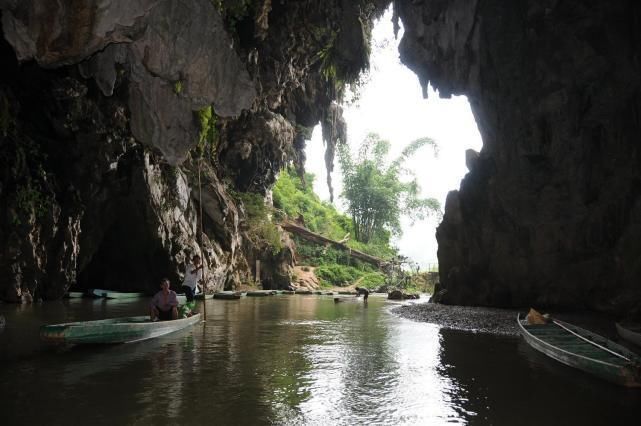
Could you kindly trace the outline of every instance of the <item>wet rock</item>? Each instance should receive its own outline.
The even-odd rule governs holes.
[[[316,290],[320,288],[320,284],[319,280],[314,273],[314,268],[307,266],[295,266],[293,272],[293,278],[292,283],[297,289],[301,289]]]
[[[405,30],[400,46],[401,60],[416,72],[425,90],[430,83],[442,96],[467,95],[485,145],[478,155],[467,154],[468,172],[459,190],[448,194],[443,221],[437,231],[440,283],[439,290],[447,289],[440,299],[443,303],[506,306],[534,304],[580,307],[623,313],[632,310],[641,300],[639,286],[641,267],[637,257],[641,249],[641,199],[638,191],[641,174],[637,161],[641,152],[636,142],[641,126],[637,116],[641,108],[641,67],[636,59],[641,36],[632,23],[641,15],[641,5],[616,3],[585,4],[579,1],[553,2],[414,1],[393,3]]]
[[[388,299],[393,300],[402,300],[415,299],[419,299],[421,295],[415,294],[409,294],[404,292],[400,290],[394,290],[388,293]]]
[[[2,5],[4,34],[15,50],[20,61],[34,59],[43,66],[52,68],[79,63],[84,76],[94,77],[105,95],[111,96],[118,72],[126,72],[129,79],[129,107],[131,114],[131,130],[138,141],[154,146],[162,151],[166,159],[173,164],[181,163],[197,138],[199,130],[193,116],[193,112],[212,104],[219,116],[236,116],[251,106],[256,96],[256,90],[243,63],[234,50],[232,41],[223,26],[222,18],[212,3],[206,0],[198,0],[187,3],[170,0],[140,0],[131,2],[119,0],[96,0],[61,5],[33,0],[20,2],[6,2]]]
[[[0,219],[0,281],[0,299],[18,302],[26,289],[37,298],[59,299],[72,284],[80,288],[102,286],[118,290],[154,291],[161,276],[168,276],[174,285],[180,284],[186,259],[199,252],[207,265],[208,289],[232,288],[251,278],[254,261],[261,260],[275,287],[289,286],[294,254],[287,235],[279,231],[283,249],[275,253],[252,244],[242,225],[245,214],[240,202],[229,194],[239,190],[267,194],[280,168],[292,161],[302,170],[305,143],[317,122],[334,120],[329,137],[333,144],[343,139],[344,127],[336,108],[337,81],[322,74],[321,66],[335,66],[342,82],[368,66],[365,37],[374,17],[386,6],[381,2],[363,11],[347,0],[332,2],[249,2],[241,12],[226,1],[215,7],[210,1],[144,0],[91,0],[84,2],[0,1],[2,20],[0,97],[0,201],[6,209]],[[202,135],[196,110],[212,105],[212,118]],[[317,54],[328,46],[337,64],[321,64]],[[203,219],[199,224],[199,205],[202,201]],[[205,231],[200,242],[200,224]]]

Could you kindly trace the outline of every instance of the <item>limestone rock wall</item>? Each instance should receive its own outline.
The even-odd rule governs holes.
[[[437,299],[445,303],[511,306],[554,306],[583,307],[616,312],[641,312],[641,144],[641,63],[639,59],[641,8],[637,2],[543,1],[420,0],[393,2],[405,29],[400,48],[402,61],[415,71],[423,85],[432,84],[443,96],[467,94],[484,142],[481,154],[468,156],[470,169],[459,190],[448,194],[443,223],[438,228],[440,283]]]
[[[259,257],[279,287],[287,284],[293,257],[284,235],[282,252],[273,254],[248,244],[243,206],[233,194],[244,190],[266,195],[280,168],[293,161],[300,169],[306,140],[311,137],[311,128],[337,110],[334,104],[345,82],[368,66],[367,36],[372,19],[383,11],[387,1],[361,0],[302,1],[172,0],[90,0],[84,1],[0,0],[1,27],[0,50],[0,197],[0,300],[15,301],[29,297],[57,299],[69,289],[104,288],[153,292],[164,275],[179,284],[187,257],[200,252],[209,266],[209,290],[229,288],[251,278],[250,264]],[[327,139],[330,154],[345,133],[332,132]],[[199,241],[198,201],[203,203],[203,242]],[[203,125],[201,113],[211,107],[210,121]]]

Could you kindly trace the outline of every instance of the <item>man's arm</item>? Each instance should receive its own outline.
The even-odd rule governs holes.
[[[176,292],[172,291],[171,290],[168,300],[168,304],[172,307],[174,308],[178,306],[177,296]]]
[[[195,274],[199,269],[203,269],[203,264],[200,265],[191,271],[191,274]]]

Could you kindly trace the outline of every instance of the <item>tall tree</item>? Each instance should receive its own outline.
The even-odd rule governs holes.
[[[402,215],[421,220],[431,213],[440,214],[440,204],[435,198],[420,198],[420,187],[413,172],[404,167],[404,163],[421,148],[427,145],[437,149],[436,143],[431,138],[421,138],[412,142],[404,149],[399,157],[387,163],[390,146],[389,142],[380,138],[379,134],[371,133],[362,141],[356,160],[353,157],[347,144],[340,144],[338,152],[343,178],[343,191],[341,196],[347,203],[348,212],[352,219],[357,240],[366,243],[378,239],[389,239],[389,234],[398,235],[402,234],[400,222]]]

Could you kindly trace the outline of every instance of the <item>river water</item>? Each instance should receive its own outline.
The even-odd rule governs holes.
[[[148,301],[125,302],[81,299],[22,306],[0,304],[0,313],[6,317],[6,326],[0,333],[0,425],[148,425],[249,425],[272,424],[295,425],[419,424],[424,425],[639,425],[641,414],[641,390],[622,389],[553,362],[531,349],[518,337],[445,330],[436,325],[402,319],[390,312],[395,303],[373,296],[365,306],[360,299],[345,299],[341,304],[326,296],[276,296],[265,298],[245,298],[235,301],[207,301],[207,322],[156,340],[123,345],[64,348],[47,347],[38,341],[38,329],[41,324],[142,314]]]

